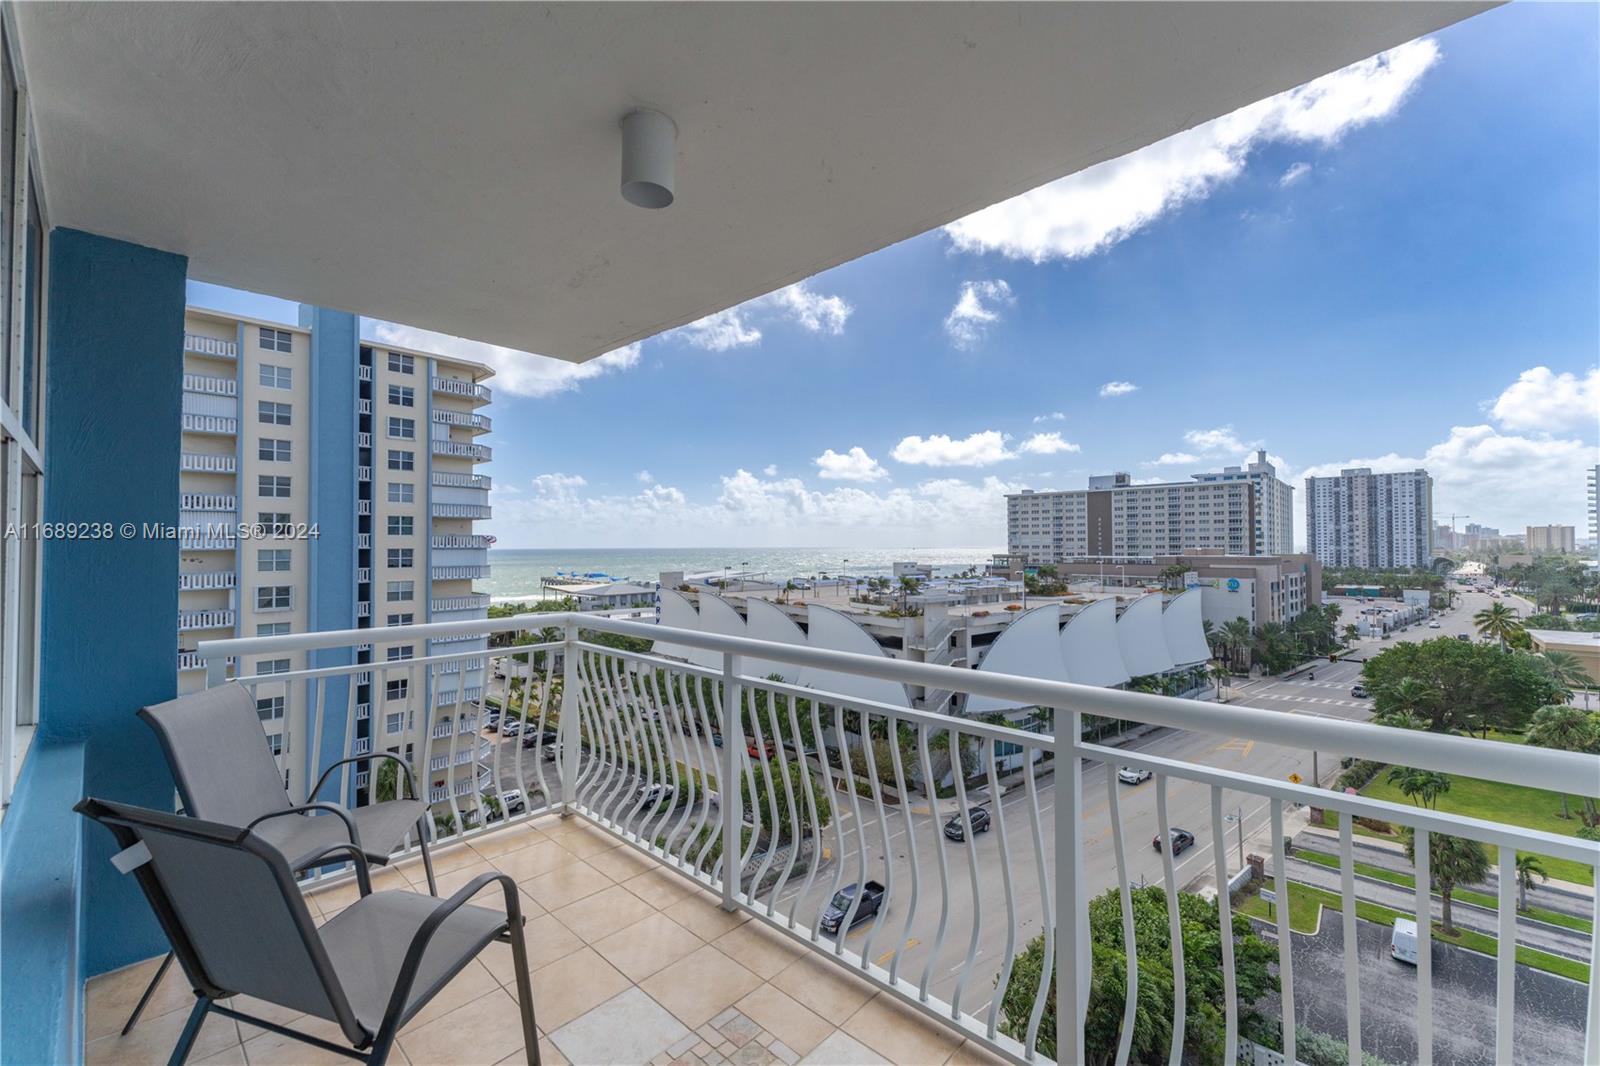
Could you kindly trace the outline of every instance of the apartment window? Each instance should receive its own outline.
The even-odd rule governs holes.
[[[388,400],[390,404],[405,407],[415,407],[415,388],[391,384],[388,388]]]
[[[416,440],[415,419],[393,416],[388,418],[388,436],[395,439]]]
[[[403,581],[387,581],[386,602],[409,602],[414,600],[414,581],[407,580]]]
[[[284,716],[285,702],[285,696],[273,696],[271,697],[260,697],[256,699],[258,717],[264,722],[281,720]]]
[[[408,678],[386,681],[385,694],[385,700],[402,700],[407,698],[409,686]]]
[[[257,551],[258,563],[258,572],[288,572],[291,568],[291,549],[261,549]]]
[[[387,626],[400,626],[413,624],[414,620],[414,613],[396,613],[387,615]]]
[[[414,531],[414,518],[410,516],[388,516],[386,520],[387,532],[389,536],[411,536]],[[406,489],[412,487],[408,485]]]
[[[405,730],[406,712],[394,712],[386,715],[386,731],[390,733],[399,733]]]
[[[286,535],[291,525],[291,515],[287,512],[258,512],[258,524],[266,536],[281,536]]]
[[[267,735],[267,739],[269,748],[274,756],[279,756],[283,754],[284,750],[284,745],[282,733],[273,733]]]
[[[291,441],[284,439],[260,438],[258,442],[258,460],[272,462],[291,462],[292,452]]]
[[[401,645],[386,649],[386,657],[388,662],[404,661],[411,660],[414,656],[414,649],[412,645]]]
[[[292,387],[292,368],[263,363],[259,368],[259,382],[262,387],[288,390]]]
[[[256,636],[261,637],[286,635],[290,634],[291,624],[287,622],[273,622],[271,623],[259,623],[256,628]]]
[[[387,552],[387,568],[409,568],[413,567],[414,549],[408,548],[389,548]]]
[[[387,458],[388,468],[392,470],[403,471],[414,471],[414,453],[408,450],[389,449]]]
[[[274,329],[266,327],[260,327],[259,334],[260,345],[264,350],[288,353],[292,351],[292,335],[287,331]]]
[[[389,482],[387,486],[387,498],[390,503],[414,503],[415,486],[410,483],[401,483]]]
[[[279,658],[258,661],[256,671],[257,675],[266,675],[285,674],[291,671],[291,660],[287,658]]]
[[[291,606],[291,586],[283,585],[276,586],[261,586],[256,588],[256,610],[288,610]]]
[[[388,368],[390,372],[410,375],[414,373],[414,356],[393,352],[388,352]]]
[[[263,497],[274,498],[290,498],[291,494],[290,488],[291,480],[289,476],[269,475],[258,475],[258,494]]]
[[[272,401],[258,401],[258,421],[263,424],[287,426],[291,424],[291,404]]]

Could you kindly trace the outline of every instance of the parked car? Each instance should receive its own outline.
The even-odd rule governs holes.
[[[1354,698],[1369,698],[1369,692],[1362,683],[1356,683],[1351,690],[1351,696]]]
[[[852,927],[878,913],[882,903],[885,889],[881,883],[869,879],[863,889],[856,883],[845,885],[834,896],[822,914],[821,925],[825,932],[838,934],[855,896],[861,889],[861,898],[852,920]]]
[[[974,835],[990,830],[991,825],[991,816],[987,808],[982,806],[969,807],[967,814],[971,821]],[[944,823],[943,832],[947,838],[956,841],[965,840],[965,834],[962,816],[958,813]]]
[[[538,746],[541,734],[546,745],[557,743],[559,734],[555,727],[547,727],[540,731],[529,729],[522,734],[521,744],[524,749],[532,749]]]
[[[499,732],[500,720],[498,716],[494,715],[490,715],[486,720],[484,728],[489,732]]]
[[[755,738],[747,738],[747,753],[751,759],[760,759],[761,751],[757,746]],[[766,738],[762,745],[768,758],[774,757],[776,753],[776,746],[772,740]]]
[[[1153,776],[1152,771],[1125,766],[1121,766],[1117,772],[1117,779],[1123,783],[1136,785],[1148,780]]]
[[[1176,856],[1195,844],[1195,838],[1191,831],[1175,827],[1170,830],[1172,846],[1171,855]],[[1159,853],[1162,849],[1160,837],[1158,833],[1152,840],[1152,848]]]
[[[1456,634],[1456,639],[1466,642],[1471,643],[1471,639],[1469,635],[1465,634]]]
[[[509,720],[499,730],[502,737],[511,738],[518,736],[521,732],[523,723],[519,720]]]
[[[507,790],[500,795],[503,810],[509,815],[523,813],[526,809],[526,800],[521,790]]]
[[[1433,629],[1441,629],[1441,623],[1436,620],[1428,622],[1428,628]]]
[[[1416,967],[1418,960],[1417,927],[1414,920],[1396,917],[1393,922],[1390,949],[1391,957],[1399,961]]]

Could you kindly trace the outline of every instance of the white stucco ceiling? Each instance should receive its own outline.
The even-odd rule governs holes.
[[[188,255],[190,276],[579,361],[735,304],[1280,91],[1481,10],[1483,4],[1345,3],[1055,4],[97,4],[15,4],[25,78],[32,97],[50,221]],[[618,194],[619,117],[639,104],[665,110],[679,125],[677,203],[663,212],[630,207]]]

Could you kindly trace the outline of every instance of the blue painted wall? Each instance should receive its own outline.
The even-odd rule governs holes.
[[[7,1062],[65,1062],[82,1056],[81,980],[162,951],[167,946],[135,883],[110,867],[111,837],[67,810],[84,793],[170,810],[173,785],[159,745],[134,713],[143,705],[172,698],[176,692],[178,541],[142,533],[144,525],[177,523],[185,258],[74,230],[55,229],[50,236],[48,348],[44,389],[47,472],[44,521],[134,523],[136,534],[107,540],[47,540],[43,552],[39,722],[33,748],[0,833],[0,960],[8,976],[0,990]],[[104,626],[113,639],[85,639]]]
[[[356,625],[357,379],[360,322],[355,314],[302,304],[299,325],[311,330],[310,387],[311,402],[310,521],[317,525],[317,536],[309,541],[309,578],[308,631],[355,629]],[[314,783],[322,768],[343,757],[347,718],[354,713],[352,689],[343,678],[335,678],[326,685],[321,751],[312,751],[309,737],[305,746],[307,784]],[[347,665],[355,661],[352,648],[313,651],[308,665],[313,668]],[[307,708],[315,708],[315,682],[308,682]],[[332,783],[321,799],[337,799]]]

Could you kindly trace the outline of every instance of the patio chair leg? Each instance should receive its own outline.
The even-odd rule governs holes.
[[[161,963],[135,1007],[130,1014],[122,1030],[120,1035],[125,1036],[133,1029],[142,1013],[173,962],[174,953],[169,951]]]
[[[513,964],[517,979],[517,995],[524,1035],[526,1060],[529,1066],[540,1066],[540,1053],[532,1000],[531,980],[529,972],[524,932],[524,924],[520,919],[512,922],[510,931],[513,955]]]
[[[184,1066],[203,1022],[211,1006],[211,1000],[202,997],[198,999],[190,1015],[168,1062],[168,1066]]]
[[[434,872],[431,861],[424,815],[418,819],[419,844],[430,895],[438,896]]]

